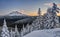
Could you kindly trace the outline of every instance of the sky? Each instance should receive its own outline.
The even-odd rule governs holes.
[[[33,16],[37,15],[38,9],[41,8],[41,12],[42,14],[46,13],[47,7],[48,9],[51,5],[48,4],[55,3],[56,3],[60,9],[60,0],[0,0],[0,15],[5,15],[11,13],[13,11],[18,11],[24,14],[31,15],[29,16]]]

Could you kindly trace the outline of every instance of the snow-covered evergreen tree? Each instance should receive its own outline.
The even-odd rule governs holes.
[[[28,23],[26,27],[27,29],[27,33],[31,32],[30,31],[30,27]]]
[[[11,28],[10,37],[13,37],[13,33]]]
[[[25,28],[23,24],[23,26],[22,31],[23,29],[23,35],[25,35],[29,33],[30,31],[30,27],[28,23]]]
[[[23,31],[23,35],[25,35],[26,34],[26,30],[24,26],[24,24],[22,29]]]
[[[15,37],[15,31],[11,30],[13,29],[11,27],[10,37]]]
[[[30,26],[30,32],[34,31],[33,30],[33,28],[31,24]]]
[[[1,37],[10,37],[10,34],[8,28],[6,24],[6,20],[4,19],[3,27],[2,28]]]
[[[52,14],[51,16],[52,12],[51,14],[51,8],[48,8],[47,13],[46,13],[44,22],[45,22],[44,28],[51,28],[52,22],[51,24],[52,18]]]
[[[57,15],[56,16],[56,12],[59,12],[57,10],[57,6],[54,2],[53,4],[53,7],[52,8],[48,8],[47,12],[45,16],[45,23],[44,27],[49,29],[59,27],[59,19]]]
[[[21,37],[25,36],[23,34],[23,30],[21,28],[20,37]]]
[[[33,30],[33,31],[36,30],[43,29],[44,25],[43,27],[43,16],[41,14],[40,7],[38,11],[38,16],[36,20],[35,21],[34,20],[32,24]]]
[[[15,37],[20,37],[20,34],[17,28],[17,25],[15,25]]]
[[[53,4],[52,11],[53,23],[54,28],[55,27],[59,27],[59,18],[56,13],[56,12],[59,13],[59,9],[60,10],[54,2]]]

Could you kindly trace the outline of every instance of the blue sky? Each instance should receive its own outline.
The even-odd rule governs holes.
[[[28,13],[33,13],[37,12],[38,8],[41,8],[42,12],[43,10],[47,11],[46,10],[49,6],[43,4],[48,3],[54,3],[52,2],[59,4],[60,0],[0,0],[0,15],[4,15],[16,10],[17,11],[25,10],[24,11],[23,13],[30,14]]]

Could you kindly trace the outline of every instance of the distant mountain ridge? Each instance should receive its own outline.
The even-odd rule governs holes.
[[[9,16],[28,16],[17,11],[14,11],[6,15]]]

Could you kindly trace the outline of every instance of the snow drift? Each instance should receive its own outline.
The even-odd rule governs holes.
[[[34,31],[24,36],[25,37],[60,37],[60,28],[55,28],[57,29],[47,29]]]

